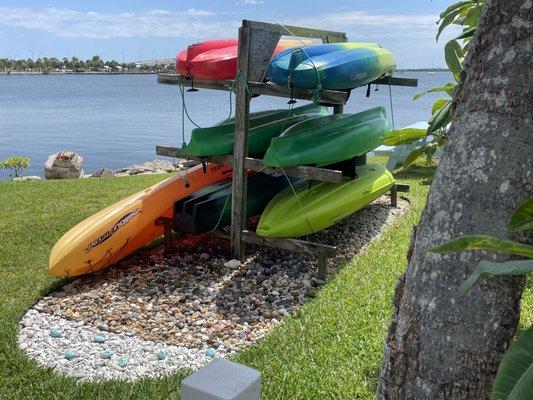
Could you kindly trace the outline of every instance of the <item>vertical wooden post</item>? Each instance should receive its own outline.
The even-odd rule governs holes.
[[[335,105],[333,108],[333,114],[342,114],[344,109],[344,106],[342,105]]]
[[[393,207],[397,207],[397,200],[398,194],[397,196],[398,189],[395,183],[391,188],[391,206]]]
[[[327,266],[327,256],[322,253],[318,255],[318,279],[322,281],[325,281],[327,276],[327,270],[326,272]]]
[[[233,161],[232,198],[231,229],[231,245],[234,258],[241,260],[244,258],[244,244],[242,240],[242,232],[245,226],[247,189],[247,177],[245,167],[245,158],[247,157],[248,147],[249,118],[250,96],[247,89],[247,82],[250,70],[250,58],[251,28],[244,23],[239,29],[238,62],[238,68],[236,82],[235,129],[235,135]]]

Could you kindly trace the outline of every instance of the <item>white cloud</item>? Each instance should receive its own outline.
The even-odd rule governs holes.
[[[239,21],[219,21],[212,18],[216,13],[206,10],[193,8],[183,11],[154,10],[139,12],[107,13],[98,13],[93,11],[83,12],[67,9],[48,8],[44,9],[14,8],[0,7],[0,26],[13,27],[41,30],[61,37],[74,38],[91,38],[98,39],[124,37],[158,37],[199,38],[229,36],[235,36]]]
[[[264,3],[264,1],[262,0],[242,0],[238,1],[234,4],[241,5],[259,5]]]
[[[208,10],[193,8],[183,11],[172,11],[160,9],[138,12],[102,13],[93,11],[83,12],[67,9],[48,8],[42,9],[0,7],[0,29],[7,27],[17,27],[37,30],[68,38],[91,38],[96,39],[130,37],[164,37],[188,39],[196,39],[220,37],[235,37],[237,28],[240,24],[240,13],[215,13]],[[389,41],[408,43],[412,39],[414,48],[423,41],[428,45],[435,46],[434,36],[436,32],[437,15],[410,15],[374,14],[362,11],[343,11],[345,12],[319,14],[306,17],[297,17],[284,21],[288,24],[346,32],[351,41],[378,41],[385,45]],[[240,4],[259,4],[263,0],[240,0]],[[280,16],[269,15],[270,19],[280,20]],[[264,14],[260,17],[251,15],[259,19],[268,18]]]
[[[396,37],[411,38],[434,37],[436,32],[436,22],[439,16],[430,14],[416,15],[374,14],[362,11],[350,11],[339,13],[329,13],[307,18],[300,18],[292,20],[290,24],[346,32],[350,40],[357,41],[367,41],[369,37]]]

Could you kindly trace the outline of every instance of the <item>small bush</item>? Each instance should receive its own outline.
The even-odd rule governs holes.
[[[22,176],[22,170],[30,166],[29,158],[24,156],[13,156],[3,161],[0,161],[0,169],[5,169],[11,171],[10,177],[13,178]]]

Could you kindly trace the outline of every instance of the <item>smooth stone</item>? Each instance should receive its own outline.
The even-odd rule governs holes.
[[[67,360],[70,360],[76,357],[77,355],[76,351],[72,350],[68,350],[66,351],[65,351],[64,355]]]
[[[56,329],[51,329],[50,332],[50,336],[54,338],[58,338],[62,336],[62,334],[60,330]]]
[[[128,362],[126,358],[122,357],[118,360],[118,365],[121,367],[126,367],[128,364]]]
[[[95,337],[94,335],[93,342],[98,343],[100,344],[105,342],[106,340],[106,338],[105,337],[100,335],[96,335]]]
[[[206,348],[205,355],[208,357],[213,358],[216,354],[216,350],[214,348],[210,347],[207,350]]]
[[[233,259],[224,263],[224,266],[227,268],[232,269],[236,269],[240,267],[241,263],[239,260]]]
[[[109,359],[113,356],[114,352],[108,349],[101,352],[101,358],[105,359]]]
[[[156,356],[158,360],[164,360],[167,356],[166,352],[165,352],[161,350],[156,353]]]

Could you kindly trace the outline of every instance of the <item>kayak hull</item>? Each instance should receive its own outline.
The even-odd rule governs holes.
[[[190,45],[176,56],[175,68],[177,73],[184,76],[205,79],[222,80],[235,79],[237,68],[238,39],[220,39],[218,40],[210,40]],[[290,40],[280,40],[273,53],[274,56],[285,49],[302,45],[301,41],[288,39]],[[304,40],[304,44],[312,44],[311,40]]]
[[[174,222],[173,226],[175,230],[187,233],[203,233],[227,226],[231,223],[231,180],[212,185],[174,203]],[[284,175],[274,174],[255,173],[248,176],[247,187],[246,217],[259,215],[274,196],[289,185],[287,179]]]
[[[390,124],[387,119],[384,107],[377,107],[357,114],[337,114],[312,118],[294,125],[287,129],[278,137],[273,138],[263,160],[265,165],[275,167],[286,167],[304,165],[326,165],[349,159],[366,153],[382,145],[384,136],[390,129]]]
[[[294,185],[295,196],[291,188],[286,188],[273,198],[264,211],[260,219],[257,229],[257,235],[265,237],[297,237],[315,233],[332,225],[362,208],[389,190],[394,183],[394,178],[384,166],[369,164],[357,168],[358,178],[354,180],[345,179],[342,183],[336,184],[325,182],[315,183],[299,182]]]
[[[306,46],[296,49],[286,49],[273,58],[269,65],[268,72],[268,79],[277,85],[316,89],[320,84],[323,89],[338,90],[347,90],[362,86],[384,76],[392,75],[396,67],[394,54],[374,43],[332,43]]]
[[[252,156],[264,154],[270,145],[272,138],[278,136],[287,128],[312,116],[326,115],[328,110],[324,107],[311,104],[291,109],[284,109],[260,112],[250,114],[249,124],[248,149],[248,154]],[[233,154],[235,131],[235,126],[234,119],[206,128],[197,128],[192,131],[191,139],[185,150],[188,155],[200,157],[205,157],[219,155],[228,155]]]
[[[215,164],[208,164],[205,174],[201,165],[190,169],[186,177],[178,175],[165,180],[126,198],[102,210],[76,225],[60,238],[52,249],[49,260],[49,273],[54,276],[75,276],[95,272],[116,262],[163,234],[163,228],[156,226],[154,222],[159,217],[172,217],[173,205],[175,201],[216,182],[228,179],[232,173],[232,168]]]

